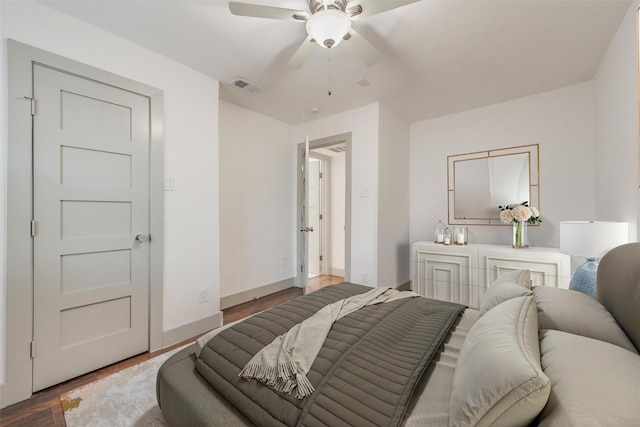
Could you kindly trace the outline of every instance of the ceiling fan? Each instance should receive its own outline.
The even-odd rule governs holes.
[[[286,64],[287,69],[297,69],[301,67],[309,56],[316,44],[331,49],[344,40],[349,51],[366,65],[370,66],[376,63],[383,54],[361,36],[352,28],[351,23],[360,19],[419,1],[420,0],[308,0],[308,10],[298,10],[230,1],[229,8],[234,15],[306,22],[306,29],[308,36]]]

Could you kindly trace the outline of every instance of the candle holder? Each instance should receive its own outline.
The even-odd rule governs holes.
[[[444,230],[443,235],[443,244],[446,245],[451,245],[453,242],[452,238],[452,234],[449,228],[447,226]]]
[[[453,237],[453,243],[456,245],[468,245],[468,228],[465,222],[459,223],[454,225]]]
[[[435,238],[434,242],[439,244],[443,244],[444,240],[444,234],[445,226],[441,221],[437,221],[439,222],[434,226],[434,238]]]

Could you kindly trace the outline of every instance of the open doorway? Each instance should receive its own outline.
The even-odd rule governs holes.
[[[314,228],[314,232],[309,234],[308,244],[309,264],[309,274],[308,291],[312,292],[323,287],[343,282],[345,274],[344,250],[345,244],[345,197],[346,147],[345,142],[339,142],[333,145],[316,148],[310,148],[309,157],[309,225]]]
[[[310,280],[321,275],[326,274],[325,264],[327,260],[326,251],[326,229],[327,221],[325,197],[326,189],[325,183],[328,177],[325,170],[327,160],[320,158],[310,149],[309,157],[308,180],[308,194],[309,198],[308,203],[308,223],[310,231],[308,239],[308,252],[309,256],[308,271],[308,276]]]
[[[349,280],[349,253],[350,243],[349,239],[350,219],[350,170],[349,165],[350,133],[309,142],[309,156],[308,168],[298,168],[299,172],[306,169],[306,183],[299,177],[299,186],[306,187],[307,200],[303,197],[299,198],[299,218],[304,218],[300,228],[309,231],[302,232],[299,239],[300,283],[306,283],[306,292],[311,292],[320,288]],[[299,188],[299,194],[305,194],[304,188]],[[305,218],[305,205],[307,213]]]

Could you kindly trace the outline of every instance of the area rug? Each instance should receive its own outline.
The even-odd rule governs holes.
[[[158,370],[164,361],[184,346],[152,358],[146,361],[113,374],[107,377],[60,395],[61,402],[67,427],[103,427],[163,427],[167,425],[157,404],[155,383]]]

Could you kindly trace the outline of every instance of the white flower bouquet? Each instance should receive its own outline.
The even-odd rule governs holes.
[[[503,206],[499,206],[500,211],[500,220],[504,223],[513,223],[513,240],[512,247],[519,249],[528,248],[526,233],[526,224],[534,224],[542,222],[538,208],[528,206],[528,201],[517,204],[512,204]]]
[[[521,222],[525,222],[531,225],[542,222],[539,210],[534,207],[529,207],[527,200],[521,203],[499,206],[500,211],[500,220],[504,223]]]

